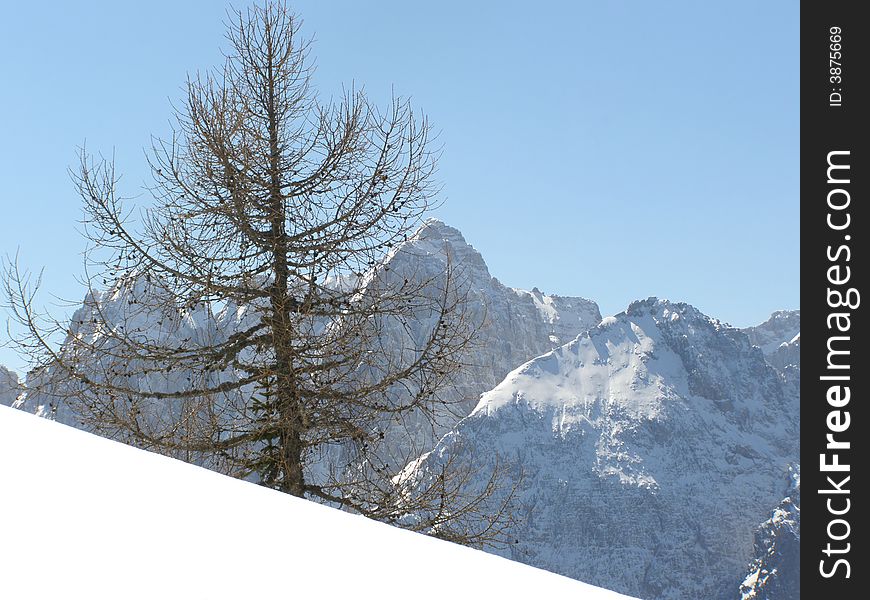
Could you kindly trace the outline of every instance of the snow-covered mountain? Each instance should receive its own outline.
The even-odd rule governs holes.
[[[755,541],[756,559],[749,565],[749,571],[740,588],[740,600],[799,600],[800,596],[800,471],[799,466],[792,471],[792,485],[787,496],[756,532]]]
[[[401,530],[98,437],[0,406],[0,466],[5,493],[0,494],[0,573],[4,598],[142,599],[161,598],[207,598],[214,599],[300,597],[410,599],[439,600],[448,597],[505,598],[581,598],[587,600],[631,600],[624,596],[451,543]]]
[[[626,312],[609,318],[568,344],[522,365],[482,398],[476,409],[429,453],[402,473],[409,483],[437,476],[439,465],[449,458],[477,462],[485,474],[497,460],[521,480],[514,502],[520,522],[513,530],[514,545],[502,553],[516,560],[643,598],[686,599],[732,597],[754,556],[755,530],[788,492],[788,465],[798,461],[799,400],[746,334],[703,315],[691,306],[654,299],[632,303]]]
[[[413,457],[432,447],[437,440],[473,409],[482,393],[492,388],[516,366],[569,340],[600,321],[600,313],[595,302],[582,298],[545,295],[538,290],[527,291],[505,287],[491,275],[480,253],[467,243],[460,232],[438,220],[430,219],[425,222],[413,236],[396,248],[367,276],[410,278],[423,282],[431,281],[435,294],[449,264],[454,270],[456,282],[467,295],[469,320],[484,324],[466,366],[454,376],[452,388],[444,397],[452,404],[439,414],[434,428],[424,419],[407,418],[392,431],[386,430],[387,444],[417,449]],[[163,309],[153,298],[163,292],[158,285],[141,277],[117,283],[105,292],[92,292],[72,317],[68,335],[99,341],[102,328],[120,327],[148,338],[152,343],[176,346],[192,343],[218,342],[252,325],[253,311],[235,305],[223,306],[216,312],[213,307],[197,305],[181,311]],[[30,388],[44,390],[38,393],[31,392],[16,403],[18,408],[74,425],[79,424],[63,398],[50,392],[52,373],[31,374]],[[410,330],[397,321],[394,327],[385,327],[385,347],[401,348],[420,347],[428,331],[425,327]],[[157,372],[137,383],[141,389],[169,391],[183,387],[188,374]],[[408,451],[396,451],[396,455],[410,459]],[[117,376],[124,369],[122,365],[113,369]],[[221,377],[232,377],[233,373],[222,373]]]

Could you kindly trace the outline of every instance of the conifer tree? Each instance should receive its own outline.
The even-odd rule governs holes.
[[[36,366],[29,393],[40,393],[69,408],[88,430],[190,461],[294,495],[323,501],[385,521],[473,545],[496,542],[506,522],[506,505],[492,506],[485,501],[499,481],[495,472],[484,495],[464,496],[471,469],[450,464],[426,489],[404,490],[395,474],[424,448],[384,448],[385,430],[407,418],[433,419],[454,374],[462,365],[480,324],[469,319],[461,277],[453,266],[433,279],[414,272],[391,272],[384,258],[412,233],[433,204],[435,162],[428,123],[401,97],[379,110],[360,90],[349,89],[335,102],[321,102],[311,84],[310,44],[300,36],[300,22],[284,5],[270,4],[231,14],[226,64],[216,72],[190,77],[171,139],[155,141],[149,157],[153,181],[149,202],[137,211],[123,197],[113,163],[83,154],[73,178],[85,205],[84,233],[90,242],[86,260],[88,294],[78,324],[55,321],[33,309],[38,282],[8,263],[4,278],[11,311],[27,332],[17,340]],[[122,310],[106,308],[119,294],[126,299]]]

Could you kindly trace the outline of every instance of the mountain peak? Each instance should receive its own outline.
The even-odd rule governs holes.
[[[800,326],[800,310],[776,310],[764,323],[743,329],[753,344],[761,348],[764,354],[769,356],[778,351],[781,346],[790,344],[799,340]]]
[[[463,273],[463,277],[478,282],[489,282],[492,277],[482,256],[473,246],[469,244],[459,230],[437,219],[431,218],[426,220],[409,239],[397,247],[387,257],[384,262],[395,269],[409,268],[411,273],[421,266],[423,262],[429,263],[429,268],[434,270],[431,274],[444,271],[448,263],[455,267],[459,267],[459,271]]]
[[[447,241],[453,244],[467,245],[465,238],[459,230],[451,226],[436,218],[427,218],[424,222],[418,229],[413,236],[414,239],[427,240],[440,240]]]
[[[690,304],[683,302],[676,302],[663,298],[652,296],[646,299],[632,301],[624,312],[616,316],[638,317],[647,314],[659,320],[668,320],[675,321],[680,318],[687,318],[691,320],[701,320],[721,325],[719,321],[706,315]]]

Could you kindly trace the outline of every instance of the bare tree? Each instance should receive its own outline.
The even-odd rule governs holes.
[[[16,340],[36,365],[30,389],[67,406],[86,427],[109,437],[182,458],[298,496],[320,499],[381,520],[470,544],[497,543],[508,520],[507,506],[487,503],[487,495],[463,495],[472,468],[453,465],[425,489],[403,490],[397,472],[424,449],[398,446],[386,432],[413,417],[433,419],[481,324],[469,318],[460,276],[452,265],[435,278],[411,271],[391,272],[386,256],[412,233],[434,201],[434,161],[427,123],[401,98],[381,112],[359,90],[349,90],[336,102],[321,103],[310,86],[309,43],[300,38],[298,21],[284,6],[273,4],[232,14],[228,37],[231,49],[222,71],[190,78],[172,139],[155,141],[150,155],[152,203],[134,212],[120,195],[113,163],[83,154],[73,177],[85,207],[87,300],[71,326],[34,311],[34,295],[40,283],[10,261],[4,279],[12,314],[27,332]],[[499,472],[493,472],[489,486],[498,484]]]

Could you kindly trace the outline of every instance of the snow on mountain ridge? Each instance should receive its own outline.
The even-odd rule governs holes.
[[[752,342],[762,350],[768,363],[776,369],[787,385],[791,387],[791,394],[799,397],[800,391],[800,310],[792,311],[777,311],[764,323],[743,330]]]
[[[390,256],[390,261],[400,251],[411,253],[419,257],[439,257],[444,263],[448,254],[453,263],[459,267],[459,276],[470,279],[478,289],[486,287],[489,279],[494,287],[503,287],[491,274],[481,254],[467,241],[459,230],[437,219],[431,218],[426,220],[413,236]],[[565,343],[586,328],[595,325],[601,318],[597,305],[592,301],[584,298],[544,294],[536,287],[529,291],[518,288],[505,288],[514,292],[523,304],[531,301],[542,322],[550,325],[551,335],[555,337],[554,344]]]
[[[765,355],[771,354],[783,344],[793,342],[800,332],[800,310],[777,310],[764,323],[743,329],[753,343],[761,348]]]
[[[620,401],[637,416],[654,417],[646,411],[653,410],[652,402],[663,399],[658,396],[646,399],[639,395],[638,381],[634,377],[639,369],[644,368],[651,373],[658,384],[654,390],[657,394],[663,391],[664,380],[676,376],[680,367],[676,361],[668,361],[655,353],[656,342],[644,332],[665,326],[673,343],[679,347],[683,345],[679,336],[700,336],[704,332],[697,327],[697,322],[704,322],[716,333],[734,337],[732,341],[740,342],[739,331],[715,319],[708,318],[691,305],[652,298],[632,302],[625,312],[602,320],[598,325],[567,344],[528,362],[511,372],[498,387],[483,396],[476,410],[486,409],[490,413],[506,401],[494,391],[510,386],[520,377],[529,375],[538,380],[545,380],[549,374],[565,377],[584,367],[583,378],[569,377],[568,385],[559,386],[555,394],[545,396],[545,402],[562,406],[573,406],[583,402],[584,391],[591,381],[613,388],[611,399]],[[677,391],[685,396],[703,386],[706,397],[739,402],[739,394],[730,391],[710,380],[702,380],[697,368],[704,355],[689,355],[684,352],[679,358],[692,366],[686,382]],[[614,371],[609,362],[610,355],[621,352],[629,355],[628,362]],[[743,342],[741,350],[752,353],[750,345]],[[553,372],[555,363],[564,371]],[[595,342],[601,337],[606,337],[606,343]],[[583,340],[592,340],[591,347]],[[655,371],[649,368],[655,363]]]
[[[576,323],[595,323],[600,322],[600,314],[597,307],[593,302],[580,298],[544,294],[536,287],[529,291],[513,287],[513,291],[520,297],[530,297],[542,320],[550,325],[551,332],[550,339],[555,345],[565,343],[574,337],[577,333]]]

